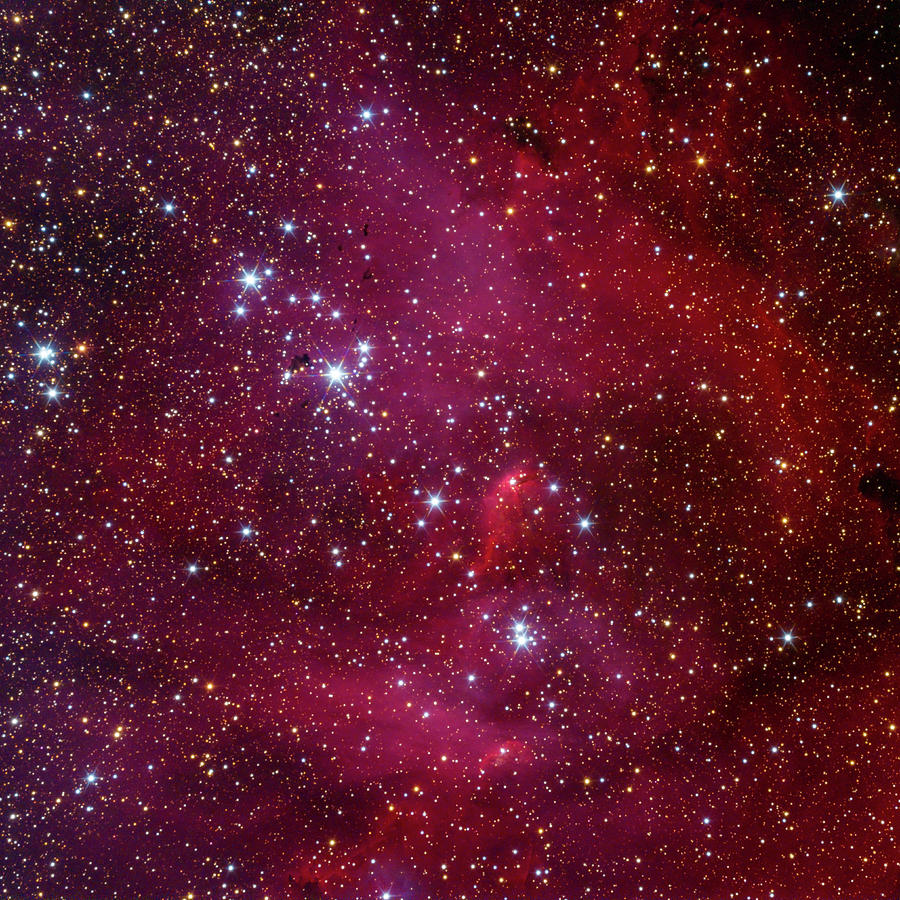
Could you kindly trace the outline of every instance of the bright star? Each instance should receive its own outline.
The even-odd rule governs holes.
[[[340,365],[333,365],[328,367],[327,376],[332,384],[336,383],[341,384],[343,380],[346,376],[346,374]]]
[[[243,283],[245,290],[250,289],[258,289],[260,282],[260,277],[257,273],[256,269],[252,270],[253,271],[242,270],[242,274],[239,280]]]
[[[831,195],[834,205],[843,205],[845,202],[846,192],[843,184],[837,187],[832,185]]]
[[[579,522],[579,526],[581,531],[590,530],[593,524],[589,517],[583,517]]]
[[[282,222],[282,228],[285,234],[292,234],[295,227],[293,222]]]
[[[46,394],[47,398],[51,400],[55,400],[58,398],[59,394],[58,388],[56,386],[52,386],[47,389]]]
[[[36,351],[33,355],[37,358],[39,364],[46,362],[52,361],[55,355],[55,351],[48,345],[43,346],[39,345]]]
[[[369,343],[364,341],[358,343],[358,352],[364,355],[369,355],[371,347]]]
[[[523,648],[527,649],[529,645],[534,640],[524,622],[514,622],[512,641],[515,645],[517,650]]]
[[[169,215],[173,214],[175,210],[175,206],[173,202],[169,201],[164,204],[163,207],[165,214]]]
[[[439,510],[441,506],[444,501],[439,492],[438,494],[433,495],[429,493],[428,502],[430,509],[435,509]]]
[[[360,112],[360,116],[365,122],[369,122],[373,117],[373,113],[370,107],[369,109],[364,109]]]

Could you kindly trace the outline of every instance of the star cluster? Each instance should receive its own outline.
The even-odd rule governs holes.
[[[884,3],[472,2],[138,2],[124,5],[33,0],[3,13],[0,112],[3,368],[2,697],[0,704],[0,898],[104,900],[374,900],[896,898],[900,879],[899,735],[900,397],[896,10]]]

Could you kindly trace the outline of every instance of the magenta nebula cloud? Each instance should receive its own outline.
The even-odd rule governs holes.
[[[2,309],[7,336],[2,388],[0,900],[895,900],[900,894],[900,300],[897,10],[890,3],[456,0],[425,2],[25,0],[1,13],[4,68],[0,86]]]

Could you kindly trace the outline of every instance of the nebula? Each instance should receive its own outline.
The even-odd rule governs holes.
[[[886,5],[550,2],[530,5],[448,0],[425,4],[141,3],[125,6],[27,4],[4,15],[2,284],[8,334],[3,395],[2,643],[2,892],[11,898],[333,900],[895,898],[900,887],[895,780],[900,724],[898,601],[898,249],[897,30]]]

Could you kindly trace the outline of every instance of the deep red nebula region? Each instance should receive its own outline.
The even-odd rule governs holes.
[[[900,262],[899,15],[894,3],[495,0],[94,2],[23,0],[0,13],[0,294],[4,339],[0,545],[0,899],[50,900],[895,900],[900,894]]]

